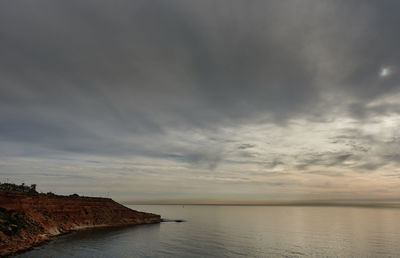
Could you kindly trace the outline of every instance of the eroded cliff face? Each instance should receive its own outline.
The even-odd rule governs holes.
[[[50,237],[75,230],[86,228],[97,227],[130,225],[159,223],[161,219],[159,215],[134,211],[108,198],[74,197],[40,194],[35,195],[23,193],[10,192],[0,191],[0,255],[5,256],[31,247],[49,239]]]

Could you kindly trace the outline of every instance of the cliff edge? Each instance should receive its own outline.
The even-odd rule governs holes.
[[[6,256],[30,248],[47,240],[54,236],[72,231],[86,228],[130,225],[160,223],[160,216],[155,214],[140,212],[132,210],[108,198],[102,198],[71,196],[62,196],[51,194],[36,194],[20,192],[0,191],[0,256]]]

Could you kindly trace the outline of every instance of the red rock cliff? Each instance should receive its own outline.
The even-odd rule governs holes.
[[[154,214],[135,211],[128,208],[108,198],[75,197],[40,194],[32,194],[0,191],[0,256],[8,255],[31,247],[49,239],[50,237],[75,230],[86,228],[97,227],[131,225],[156,223],[160,223],[160,216]]]

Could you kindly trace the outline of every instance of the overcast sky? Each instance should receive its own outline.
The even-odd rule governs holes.
[[[360,1],[212,0],[191,1],[105,0],[32,1],[22,0],[0,2],[0,181],[37,183],[39,190],[66,194],[107,195],[122,201],[257,202],[291,200],[394,199],[400,194],[400,0]]]

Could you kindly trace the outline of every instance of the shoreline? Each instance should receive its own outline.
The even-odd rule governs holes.
[[[36,194],[4,191],[0,191],[0,256],[9,256],[28,251],[37,246],[52,240],[55,237],[78,231],[99,228],[132,226],[136,225],[161,223],[161,219],[160,215],[136,211],[120,204],[108,198],[92,197],[66,196],[62,196],[51,194]]]

